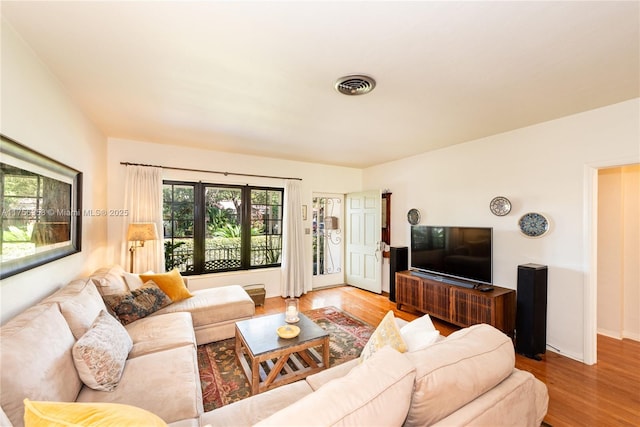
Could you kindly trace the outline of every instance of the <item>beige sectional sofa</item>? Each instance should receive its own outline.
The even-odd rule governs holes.
[[[24,397],[33,401],[122,403],[145,409],[156,415],[173,427],[202,426],[327,426],[332,425],[405,426],[501,425],[538,426],[546,413],[548,401],[547,388],[531,374],[514,368],[515,359],[512,341],[501,332],[489,325],[478,325],[458,331],[428,347],[411,353],[400,353],[387,346],[361,363],[358,359],[334,367],[304,379],[206,413],[203,410],[196,351],[198,329],[203,341],[228,336],[230,317],[244,318],[254,311],[253,302],[229,289],[201,297],[222,313],[209,313],[202,302],[190,301],[181,312],[176,306],[124,326],[132,342],[119,384],[113,391],[94,390],[83,384],[74,365],[72,347],[105,307],[97,287],[104,292],[119,283],[121,270],[111,268],[100,270],[92,276],[94,280],[77,280],[3,325],[0,336],[1,402],[0,425],[23,425]],[[237,311],[234,315],[229,307],[237,304]],[[218,321],[220,328],[207,325]]]
[[[202,397],[197,360],[197,344],[232,337],[234,321],[250,318],[255,314],[255,303],[240,286],[231,286],[192,292],[193,297],[172,304],[150,315],[124,326],[133,342],[118,385],[113,391],[95,390],[83,384],[75,365],[72,349],[77,340],[84,335],[102,310],[108,311],[98,290],[106,294],[127,289],[121,266],[116,266],[97,270],[91,277],[74,281],[4,324],[0,330],[0,401],[2,408],[0,425],[23,426],[24,398],[34,401],[87,402],[104,402],[121,403],[140,407],[157,415],[168,423],[184,420],[193,420],[186,425],[196,425],[203,412]]]
[[[387,346],[362,363],[357,359],[321,372],[298,382],[275,389],[203,414],[200,426],[341,426],[345,425],[384,426],[539,426],[547,412],[548,394],[546,386],[530,373],[516,369],[513,344],[506,335],[489,325],[483,324],[460,330],[424,349],[409,353],[400,353]]]

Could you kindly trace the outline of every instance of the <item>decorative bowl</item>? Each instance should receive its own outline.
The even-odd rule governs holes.
[[[277,333],[279,337],[286,339],[290,339],[298,336],[300,332],[300,328],[298,326],[292,325],[285,325],[278,328],[277,329]]]

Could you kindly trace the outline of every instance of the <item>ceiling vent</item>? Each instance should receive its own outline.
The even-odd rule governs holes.
[[[350,75],[338,79],[335,84],[335,89],[340,93],[350,96],[361,95],[369,93],[375,88],[376,84],[375,80],[373,78],[363,75]]]

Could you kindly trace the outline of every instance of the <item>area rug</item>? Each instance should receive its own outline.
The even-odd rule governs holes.
[[[251,396],[250,387],[242,370],[235,359],[235,337],[225,340],[198,346],[197,352],[201,384],[203,395],[204,410],[209,411]],[[330,333],[330,366],[335,366],[358,357],[375,328],[335,307],[325,307],[304,312],[304,314],[321,327]]]

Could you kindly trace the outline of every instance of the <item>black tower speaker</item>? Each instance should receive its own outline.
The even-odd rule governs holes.
[[[390,288],[389,297],[390,301],[395,302],[396,300],[395,296],[396,286],[395,273],[403,271],[408,270],[408,247],[390,247]]]
[[[535,264],[518,265],[517,298],[516,327],[516,351],[532,359],[541,360],[540,354],[544,354],[546,350],[546,328],[547,306],[547,282],[548,270],[547,266]]]

